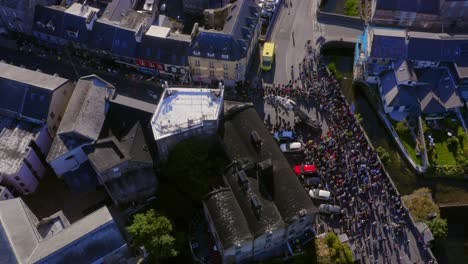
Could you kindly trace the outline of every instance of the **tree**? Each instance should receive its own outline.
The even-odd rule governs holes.
[[[178,253],[175,249],[176,243],[175,239],[171,234],[173,228],[170,220],[163,216],[159,216],[153,209],[151,209],[145,213],[135,215],[133,222],[130,226],[127,227],[127,231],[134,237],[133,244],[138,247],[144,246],[149,255],[149,258],[153,260],[159,258],[173,257],[178,255]]]
[[[447,221],[446,219],[442,219],[439,217],[436,218],[428,221],[427,222],[428,226],[431,231],[433,235],[436,240],[442,240],[446,238],[448,233],[448,228]]]
[[[376,151],[378,154],[380,158],[384,164],[388,164],[389,161],[390,163],[390,155],[386,149],[381,146],[379,146],[376,150]]]
[[[404,135],[409,132],[409,130],[407,126],[405,121],[399,121],[396,125],[395,129],[400,136]]]

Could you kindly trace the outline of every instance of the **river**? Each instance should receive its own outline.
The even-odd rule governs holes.
[[[436,202],[468,202],[468,184],[464,182],[441,179],[428,179],[414,172],[400,154],[395,144],[384,127],[382,123],[362,92],[352,86],[352,80],[347,78],[352,76],[352,69],[353,59],[349,52],[344,52],[341,50],[337,52],[329,51],[323,54],[338,54],[346,56],[334,56],[328,60],[334,60],[338,70],[342,72],[346,76],[345,80],[341,81],[343,91],[354,112],[360,114],[363,120],[362,125],[375,148],[382,146],[389,152],[391,159],[385,167],[402,195],[408,194],[420,187],[426,186],[432,188]],[[447,239],[438,245],[434,250],[439,263],[449,264],[468,263],[468,208],[445,208],[441,210],[442,216],[448,220],[449,232]]]

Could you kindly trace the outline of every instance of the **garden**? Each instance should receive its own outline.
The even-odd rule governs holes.
[[[415,136],[418,132],[416,128],[414,131],[414,137],[410,129],[410,124],[405,120],[404,121],[400,121],[394,124],[395,131],[396,131],[401,141],[405,148],[408,152],[413,160],[417,163],[415,164],[421,165],[422,163],[418,143],[415,139]],[[411,127],[415,127],[414,125]]]
[[[317,263],[333,263],[350,264],[355,262],[352,252],[348,244],[342,243],[336,233],[330,232],[323,237],[316,238],[317,259]]]
[[[436,176],[443,176],[455,178],[462,178],[468,173],[468,136],[458,120],[450,116],[437,120],[426,120],[424,126],[424,133],[425,135],[429,161],[433,168]]]

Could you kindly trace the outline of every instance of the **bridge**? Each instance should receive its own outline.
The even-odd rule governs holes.
[[[332,45],[334,44],[350,46],[354,47],[355,44],[365,28],[365,24],[363,20],[358,18],[352,17],[331,13],[316,11],[316,26],[317,30],[321,37],[320,36],[318,40],[322,47],[325,45]]]

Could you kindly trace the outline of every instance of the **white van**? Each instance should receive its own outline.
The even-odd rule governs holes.
[[[329,191],[316,189],[313,189],[309,191],[309,196],[313,199],[326,200],[330,200],[331,196],[331,193]]]

